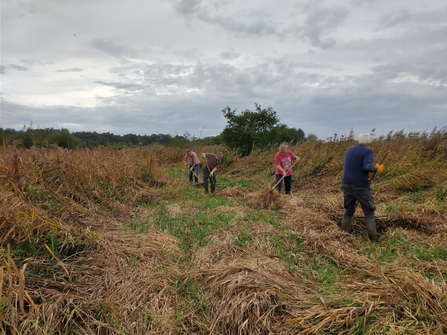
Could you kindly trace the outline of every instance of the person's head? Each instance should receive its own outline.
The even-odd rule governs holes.
[[[192,154],[192,150],[188,149],[186,153],[187,153],[188,156],[191,156]]]
[[[281,155],[285,155],[288,147],[286,144],[281,144],[279,150],[281,154]]]
[[[361,144],[368,144],[372,142],[372,139],[369,133],[363,133],[358,136],[358,143]]]
[[[221,152],[217,152],[216,154],[216,158],[217,160],[221,160],[223,157],[223,153]]]

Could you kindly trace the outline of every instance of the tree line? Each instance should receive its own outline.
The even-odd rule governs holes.
[[[5,129],[1,128],[1,143],[8,143],[22,147],[29,148],[33,146],[42,147],[49,147],[53,145],[68,149],[72,149],[82,147],[89,148],[97,146],[111,146],[116,147],[145,146],[155,143],[171,146],[181,147],[194,145],[198,146],[215,145],[224,145],[241,156],[249,155],[255,148],[264,149],[284,142],[296,144],[306,140],[316,140],[317,136],[310,134],[306,137],[304,131],[300,128],[294,128],[281,123],[278,114],[271,107],[264,109],[256,102],[254,111],[246,110],[239,113],[228,106],[221,111],[228,122],[220,135],[202,138],[198,138],[186,132],[182,135],[159,134],[145,135],[130,134],[118,135],[108,132],[104,133],[90,132],[74,132],[70,133],[68,129],[41,128],[35,129],[32,124],[18,131],[10,128]]]

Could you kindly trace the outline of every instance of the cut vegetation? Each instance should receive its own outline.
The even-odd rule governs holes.
[[[372,245],[365,234],[364,219],[358,210],[353,223],[354,235],[343,232],[339,227],[344,212],[341,180],[344,152],[355,142],[349,139],[320,142],[307,141],[292,148],[303,160],[295,169],[291,197],[270,192],[274,184],[273,158],[276,150],[256,151],[241,159],[221,147],[192,148],[197,152],[225,152],[223,167],[218,171],[216,195],[205,195],[204,189],[189,184],[183,164],[185,149],[157,146],[121,149],[103,148],[81,150],[26,149],[4,146],[0,158],[0,332],[7,334],[360,334],[445,334],[447,330],[447,176],[445,164],[447,157],[447,132],[435,130],[430,134],[413,134],[392,133],[371,143],[377,160],[388,152],[384,172],[374,177],[372,189],[377,207],[376,211],[380,243]]]

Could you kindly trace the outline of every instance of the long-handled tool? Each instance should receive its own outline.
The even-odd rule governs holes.
[[[213,177],[211,177],[209,176],[211,173],[211,171],[208,165],[208,161],[206,164],[206,166],[208,170],[209,175],[208,173],[208,175],[210,181],[211,181],[211,185],[214,185],[214,181]]]
[[[292,169],[298,161],[299,160],[295,160],[295,161],[290,168],[281,178],[271,189],[272,190],[274,190],[282,181]]]
[[[190,168],[190,170],[197,179],[199,178],[197,174],[195,173],[193,168]]]
[[[380,165],[382,165],[390,150],[388,150],[383,157],[379,164]],[[371,183],[377,172],[377,171],[373,173],[373,174],[369,180],[370,184]]]
[[[206,166],[208,171],[208,175],[209,174],[211,174],[211,171],[209,167],[207,157],[202,155],[203,159],[204,157],[206,161]],[[214,181],[212,177],[209,177],[209,175],[208,176],[208,177],[211,182],[211,185],[214,185]]]

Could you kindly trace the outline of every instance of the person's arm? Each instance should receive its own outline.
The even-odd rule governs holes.
[[[277,154],[275,157],[275,166],[277,170],[281,171],[283,175],[287,173],[286,172],[283,167],[281,161],[280,156],[279,158]]]
[[[373,163],[373,154],[372,150],[370,150],[366,152],[363,159],[363,170],[369,172],[377,172],[377,167],[373,166],[372,161]]]
[[[287,173],[288,172],[284,170],[281,164],[277,164],[276,167],[279,171],[281,171],[283,175]]]

